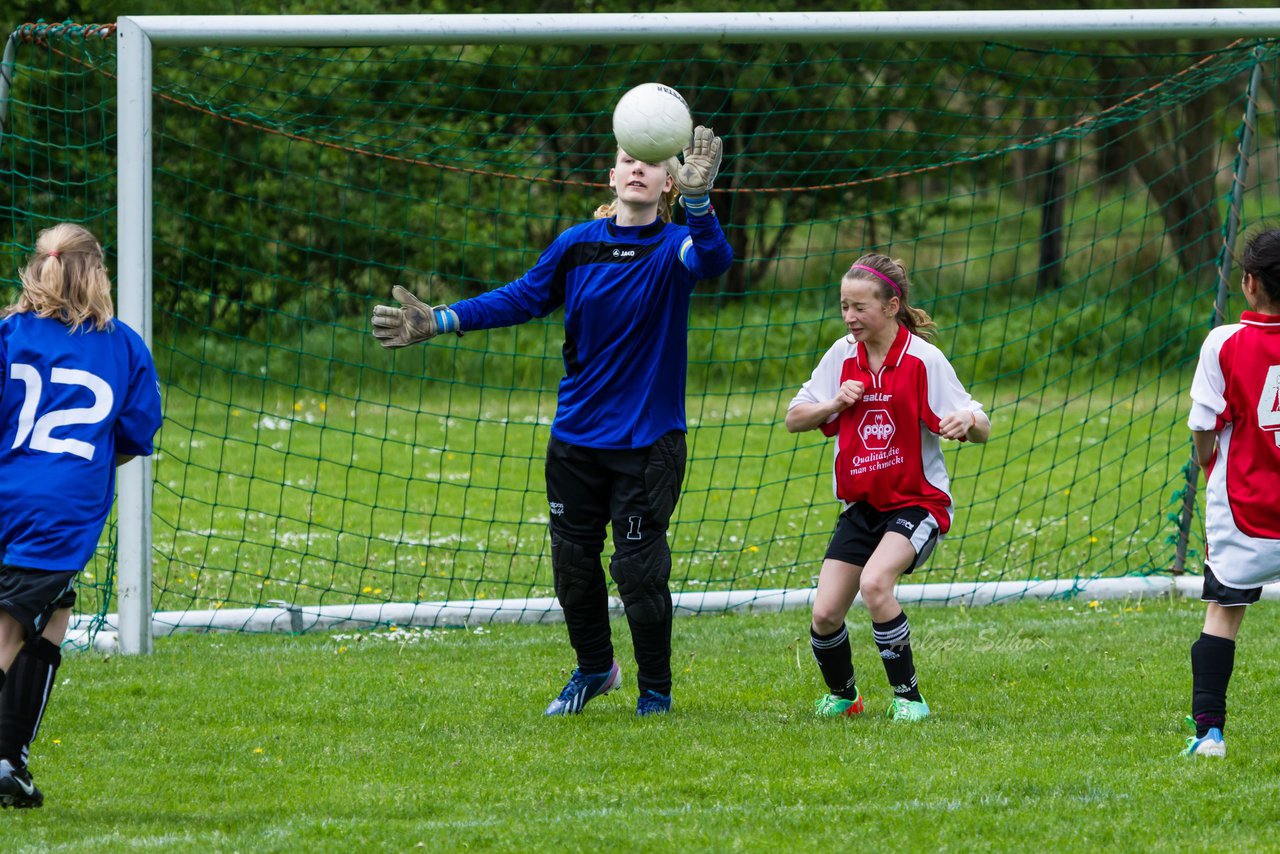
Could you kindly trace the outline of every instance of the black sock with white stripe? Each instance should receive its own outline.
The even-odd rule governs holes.
[[[837,631],[827,635],[821,635],[811,626],[811,646],[814,654],[830,693],[836,696],[851,700],[857,697],[854,670],[851,659],[851,649],[846,626],[842,625]]]
[[[15,659],[0,690],[0,756],[23,768],[27,764],[30,746],[35,738],[53,687],[55,674],[61,662],[61,654],[58,646],[43,637],[37,637],[24,645]]]
[[[883,662],[888,680],[896,696],[913,701],[922,700],[917,685],[917,680],[910,643],[910,626],[905,612],[901,612],[898,616],[884,623],[873,622],[873,636]]]

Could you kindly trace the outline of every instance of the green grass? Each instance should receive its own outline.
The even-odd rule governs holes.
[[[857,720],[817,720],[810,711],[822,685],[807,644],[807,612],[732,615],[676,621],[674,712],[668,719],[634,719],[634,673],[625,623],[614,624],[626,690],[595,700],[577,719],[544,720],[539,714],[566,677],[572,660],[562,626],[499,626],[435,631],[303,636],[188,635],[160,640],[150,658],[68,656],[31,764],[48,800],[44,810],[0,815],[5,851],[163,850],[167,851],[432,850],[821,850],[847,846],[912,850],[1258,850],[1272,847],[1280,762],[1274,749],[1280,688],[1280,612],[1263,602],[1246,620],[1232,685],[1228,759],[1190,761],[1179,756],[1190,691],[1188,647],[1201,628],[1202,604],[1161,598],[1144,602],[1030,602],[989,608],[916,608],[911,613],[921,684],[936,716],[919,727],[893,725],[881,716],[890,697],[862,609],[850,613],[855,660],[869,712]]]
[[[337,392],[316,396],[278,385],[203,387],[199,396],[175,384],[166,390],[167,418],[155,464],[156,607],[161,610],[256,606],[274,599],[306,604],[487,599],[552,595],[542,467],[555,396],[537,391],[492,392],[404,379],[391,393],[366,384],[359,399]],[[912,578],[921,581],[1020,580],[1143,573],[1168,568],[1171,494],[1181,484],[1188,443],[1181,415],[1186,377],[1154,373],[1150,376],[1065,383],[1050,390],[988,387],[975,391],[988,404],[995,424],[989,445],[947,448],[958,511],[955,528],[926,569]],[[781,426],[790,390],[782,393],[728,394],[705,392],[689,399],[690,467],[671,533],[675,590],[810,587],[838,509],[831,495],[831,444],[816,432],[795,436]]]
[[[376,347],[359,306],[385,300],[389,284],[309,281],[298,298],[237,304],[216,298],[228,314],[158,310],[155,352],[165,386],[166,421],[155,468],[155,607],[164,610],[239,608],[280,600],[305,605],[549,596],[552,590],[542,469],[562,362],[563,324],[559,314],[514,328],[451,336],[393,354]],[[915,300],[937,316],[940,345],[996,421],[990,445],[949,450],[957,525],[919,581],[1024,580],[1160,572],[1172,562],[1171,521],[1189,447],[1184,421],[1191,362],[1209,310],[1212,282],[1181,276],[1165,247],[1155,207],[1125,192],[1089,186],[1072,193],[1062,287],[1042,292],[1036,282],[1039,216],[1018,193],[948,193],[946,206],[884,238],[917,270]],[[735,299],[700,286],[690,315],[688,390],[691,462],[672,532],[676,590],[809,587],[834,521],[829,442],[815,433],[792,437],[781,425],[787,402],[840,331],[833,284],[864,233],[850,234],[847,220],[818,220],[798,227],[780,261],[753,278],[749,292]],[[111,610],[104,585],[85,588],[86,610]],[[464,295],[453,280],[432,285],[439,300]],[[108,571],[105,559],[91,569],[97,586]],[[277,270],[259,277],[263,285],[279,282]]]

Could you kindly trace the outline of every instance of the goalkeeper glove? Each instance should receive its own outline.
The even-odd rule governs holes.
[[[710,212],[709,195],[721,164],[722,156],[722,141],[710,128],[699,126],[695,129],[691,145],[685,150],[683,164],[675,157],[667,159],[666,165],[682,198],[682,203],[690,214],[700,215]]]
[[[375,305],[371,319],[373,335],[384,349],[393,349],[428,340],[444,332],[455,332],[461,335],[458,317],[452,309],[445,305],[429,307],[404,287],[395,285],[392,292],[394,298],[401,303],[400,307]]]

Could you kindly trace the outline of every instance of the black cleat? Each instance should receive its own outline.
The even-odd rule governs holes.
[[[37,808],[43,805],[43,795],[35,785],[29,772],[25,767],[16,766],[9,760],[0,758],[0,808]]]

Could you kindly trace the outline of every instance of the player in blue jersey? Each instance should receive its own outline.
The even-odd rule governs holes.
[[[21,272],[22,291],[17,302],[0,312],[0,806],[40,807],[44,799],[26,767],[30,746],[47,705],[75,597],[74,578],[92,557],[113,502],[116,467],[139,455],[149,455],[161,421],[160,396],[154,362],[139,334],[113,318],[110,281],[98,241],[81,226],[64,223],[40,232],[33,257]]]
[[[586,702],[619,686],[621,677],[611,641],[606,580],[601,560],[608,525],[612,525],[614,552],[609,566],[631,630],[638,673],[637,715],[664,713],[671,709],[671,556],[665,535],[682,485],[686,462],[685,403],[688,316],[694,284],[726,273],[733,255],[711,206],[709,194],[721,160],[721,140],[708,128],[698,127],[681,163],[675,157],[665,164],[645,163],[619,150],[609,176],[617,201],[596,211],[597,219],[573,226],[558,236],[525,275],[496,290],[447,306],[428,307],[401,286],[392,292],[402,305],[374,307],[373,335],[387,348],[403,347],[448,332],[464,332],[519,324],[565,306],[564,378],[560,382],[546,465],[554,585],[578,664],[562,692],[546,709],[547,716],[578,713]],[[670,195],[675,189],[682,198],[688,225],[670,223]]]

